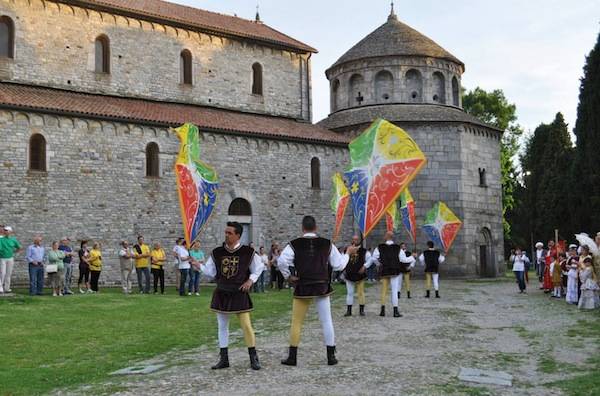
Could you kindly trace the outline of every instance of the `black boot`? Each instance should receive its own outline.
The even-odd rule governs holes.
[[[343,316],[346,317],[352,316],[352,305],[347,305],[347,311],[345,315]]]
[[[221,348],[220,351],[220,358],[219,362],[215,365],[210,368],[212,369],[220,369],[227,368],[229,367],[228,354],[228,348]]]
[[[435,293],[435,298],[440,298],[440,295],[438,290],[436,290]]]
[[[382,305],[381,307],[380,316],[384,317],[385,315],[385,305]]]
[[[359,305],[359,315],[361,316],[365,316],[365,310],[364,312],[365,305]]]
[[[335,365],[339,362],[338,361],[335,356],[335,346],[327,346],[327,355],[328,365]]]
[[[396,294],[398,295],[398,299],[402,298],[401,297],[401,292],[400,291]]]
[[[250,347],[248,349],[250,360],[250,365],[253,370],[260,370],[261,368],[257,354],[255,347]]]
[[[430,290],[427,290],[426,293],[425,297],[428,298],[430,298]]]
[[[289,346],[289,351],[288,358],[280,362],[284,365],[292,366],[296,366],[297,364],[297,353],[298,347]]]
[[[407,298],[410,299],[411,299],[411,295],[410,291],[407,291]]]
[[[397,307],[393,307],[393,317],[402,317],[402,316],[399,311],[399,308]]]

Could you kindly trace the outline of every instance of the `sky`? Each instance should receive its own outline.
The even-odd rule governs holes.
[[[600,0],[452,0],[422,0],[418,1],[395,0],[395,9],[399,19],[432,39],[466,64],[466,69],[462,80],[463,88],[472,89],[478,86],[487,90],[502,89],[509,101],[517,106],[518,121],[529,133],[542,122],[550,123],[558,111],[562,112],[571,130],[575,124],[580,82],[586,55],[592,50],[600,30]],[[390,0],[259,0],[260,17],[264,23],[317,49],[319,53],[312,56],[313,121],[317,122],[329,114],[329,84],[324,73],[343,53],[386,21],[390,8]],[[256,11],[257,0],[169,0],[195,7],[253,20]]]

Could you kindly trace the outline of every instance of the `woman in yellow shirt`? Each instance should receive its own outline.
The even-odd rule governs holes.
[[[153,277],[154,293],[157,294],[157,289],[158,281],[160,281],[161,294],[164,294],[164,266],[166,259],[166,255],[164,251],[161,247],[160,243],[157,242],[153,244],[153,248],[150,253],[151,255],[151,270]]]
[[[102,259],[101,246],[99,242],[95,242],[92,249],[89,253],[89,257],[88,259],[90,274],[91,293],[98,293],[98,282],[99,278],[102,268]]]

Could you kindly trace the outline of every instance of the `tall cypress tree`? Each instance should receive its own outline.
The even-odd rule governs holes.
[[[600,101],[600,33],[595,46],[587,57],[584,69],[584,75],[581,81],[577,119],[574,131],[577,139],[576,144],[576,152],[572,170],[572,178],[577,181],[577,191],[572,200],[571,207],[571,212],[578,227],[578,231],[600,232]]]

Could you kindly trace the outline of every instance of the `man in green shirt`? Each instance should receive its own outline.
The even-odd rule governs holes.
[[[22,250],[22,247],[18,240],[11,235],[13,231],[10,226],[6,226],[1,230],[0,241],[0,293],[7,293],[11,292],[11,278],[14,265],[14,254]]]

